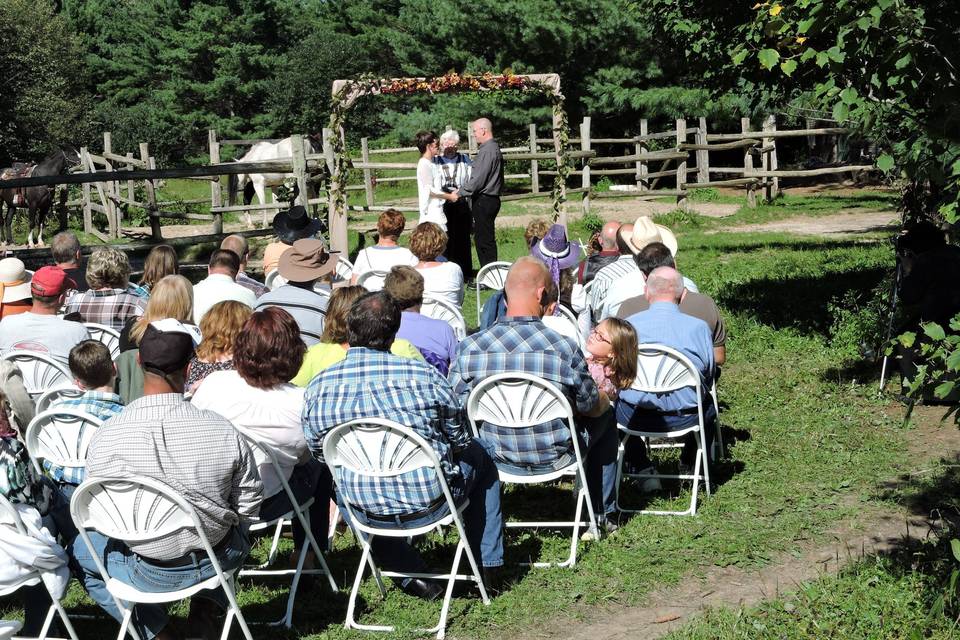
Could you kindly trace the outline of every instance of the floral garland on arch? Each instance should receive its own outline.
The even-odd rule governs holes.
[[[368,94],[397,95],[438,94],[471,91],[515,91],[540,93],[548,99],[552,107],[554,126],[553,132],[557,148],[557,172],[552,189],[554,220],[559,217],[562,204],[566,201],[565,187],[570,171],[567,155],[569,139],[567,115],[564,106],[564,97],[559,90],[559,79],[550,82],[540,78],[549,76],[516,75],[510,72],[499,74],[486,73],[479,75],[451,73],[431,78],[413,78],[385,79],[368,76],[334,84],[334,91],[331,100],[331,114],[329,128],[335,133],[332,137],[334,170],[328,185],[333,207],[338,212],[346,212],[346,184],[350,161],[341,134],[348,114],[359,97]]]

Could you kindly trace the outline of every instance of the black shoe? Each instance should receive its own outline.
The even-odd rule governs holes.
[[[441,597],[444,591],[442,587],[435,582],[413,577],[406,585],[401,586],[401,589],[408,594],[427,601],[433,601]]]
[[[488,567],[484,566],[482,569],[482,577],[484,584],[489,596],[495,596],[500,594],[503,589],[503,578],[502,567]]]

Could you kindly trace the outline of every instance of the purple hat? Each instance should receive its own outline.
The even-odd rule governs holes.
[[[568,241],[565,227],[555,223],[549,229],[543,238],[531,247],[530,253],[548,266],[555,281],[559,281],[559,272],[579,264],[581,247],[577,242]]]

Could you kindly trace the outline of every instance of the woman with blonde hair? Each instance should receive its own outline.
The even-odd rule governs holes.
[[[443,253],[447,246],[448,236],[436,223],[424,222],[417,226],[410,239],[410,249],[419,261],[415,267],[424,279],[424,297],[444,299],[457,307],[462,305],[464,293],[464,275],[460,265],[451,261],[438,261],[438,257]]]
[[[160,280],[166,276],[179,274],[179,265],[176,252],[171,246],[163,244],[153,247],[145,259],[143,273],[138,286],[149,293]]]
[[[189,364],[186,385],[187,393],[193,393],[207,375],[215,371],[234,370],[233,350],[236,339],[245,323],[252,313],[252,309],[245,304],[236,301],[228,300],[215,304],[203,317],[200,323],[202,338],[194,356]]]
[[[193,305],[193,287],[189,280],[181,275],[169,275],[162,278],[156,283],[143,315],[129,320],[121,332],[119,345],[121,353],[116,359],[117,375],[116,388],[125,405],[142,396],[143,384],[143,374],[137,361],[139,343],[149,323],[158,320],[173,318],[184,323],[192,323]]]

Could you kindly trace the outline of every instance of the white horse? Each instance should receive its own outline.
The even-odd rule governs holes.
[[[261,206],[266,204],[266,188],[270,186],[273,197],[273,202],[277,202],[274,189],[284,184],[285,180],[293,177],[293,173],[268,173],[266,174],[245,174],[231,175],[229,179],[229,189],[231,194],[242,190],[244,194],[244,205],[250,205],[255,193]],[[254,144],[246,154],[236,161],[241,163],[254,162],[263,162],[292,157],[292,139],[288,137],[276,142],[261,141]],[[312,152],[316,153],[320,152],[321,148],[314,136],[308,136],[303,139],[308,142]],[[248,228],[254,228],[250,212],[246,210],[245,215]],[[263,217],[262,226],[266,229],[269,209],[263,209]],[[298,192],[298,188],[294,184],[294,198]],[[274,216],[280,209],[272,209]]]

